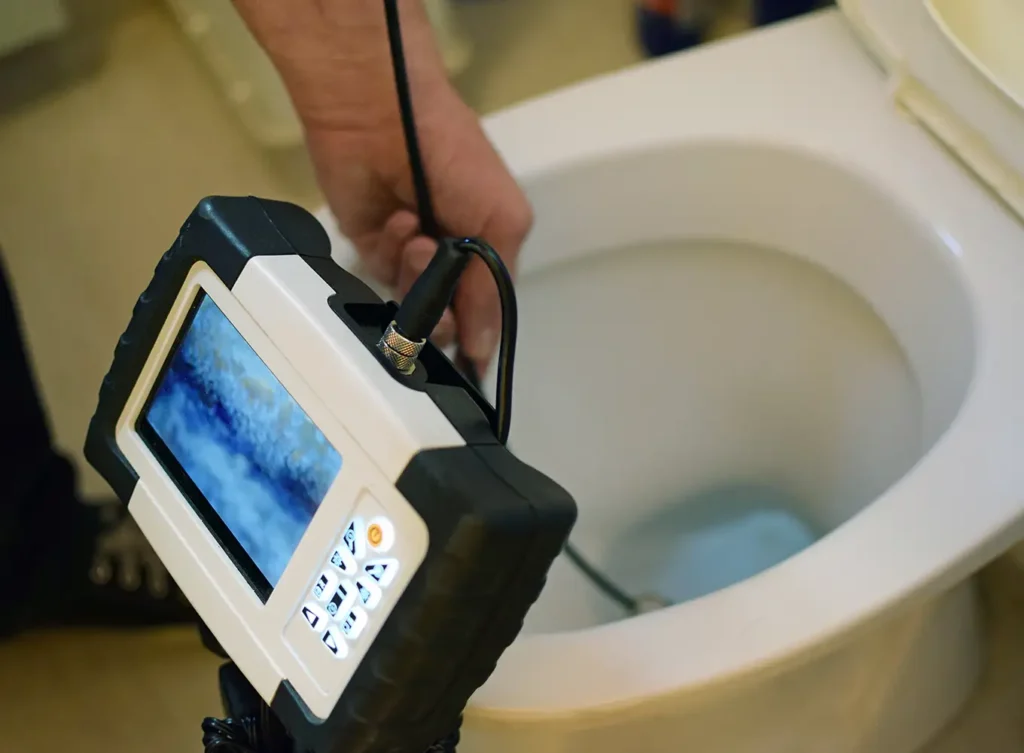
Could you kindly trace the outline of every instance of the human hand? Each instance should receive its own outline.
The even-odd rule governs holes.
[[[415,198],[403,134],[396,118],[393,127],[348,129],[318,122],[307,130],[307,142],[325,195],[343,233],[351,240],[372,275],[391,288],[403,298],[436,251],[436,241],[422,235],[415,209]],[[521,246],[532,224],[532,213],[527,200],[486,137],[475,114],[450,90],[437,92],[417,108],[417,131],[435,213],[444,234],[481,237],[495,248],[512,271]],[[478,259],[471,260],[449,309],[431,339],[443,347],[456,339],[481,374],[497,349],[502,321],[497,289],[488,270]]]
[[[363,0],[267,2],[263,0],[233,0],[237,8],[279,71],[306,131],[307,143],[322,189],[343,233],[351,240],[373,275],[403,297],[433,255],[435,244],[419,232],[411,174],[400,118],[383,7]],[[475,114],[461,100],[448,80],[423,2],[401,2],[403,42],[421,152],[440,231],[451,235],[480,237],[496,249],[512,272],[519,250],[533,222],[528,201],[488,141]],[[484,264],[474,258],[465,272],[450,310],[433,336],[443,346],[456,337],[465,355],[482,371],[496,350],[502,326],[497,288]]]

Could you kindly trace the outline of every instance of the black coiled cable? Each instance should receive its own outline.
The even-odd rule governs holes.
[[[462,718],[460,717],[453,732],[429,746],[425,753],[454,753],[460,740]]]
[[[235,665],[229,664],[221,668],[220,677],[222,696],[229,718],[205,718],[202,723],[204,753],[292,753],[294,745],[286,729],[271,709],[258,695]]]
[[[259,715],[246,715],[236,719],[205,718],[202,724],[204,753],[291,753],[294,747],[293,743],[281,727],[272,716],[270,709],[263,703]],[[429,746],[424,753],[454,753],[460,740],[462,719],[460,717],[453,731]]]
[[[517,301],[511,275],[497,251],[481,240],[472,238],[458,240],[456,247],[481,259],[491,271],[498,289],[502,312],[501,340],[498,358],[494,424],[492,428],[499,441],[503,444],[507,444],[511,427],[513,378],[518,327],[518,314]]]
[[[260,722],[256,716],[247,716],[240,719],[230,719],[207,718],[202,722],[204,753],[255,753],[262,749],[259,731]]]

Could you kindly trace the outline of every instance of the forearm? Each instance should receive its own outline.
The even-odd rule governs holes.
[[[394,97],[387,93],[393,92],[394,85],[383,0],[234,0],[235,6],[280,73],[300,116],[307,125],[328,125],[332,127],[379,127],[382,121],[394,118]],[[403,41],[412,88],[425,98],[448,85],[443,62],[422,0],[398,0],[402,23]]]

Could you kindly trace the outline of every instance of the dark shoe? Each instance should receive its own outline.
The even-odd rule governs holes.
[[[17,530],[19,559],[15,561],[9,608],[0,614],[0,635],[41,628],[76,627],[134,628],[199,622],[197,617],[122,504],[115,501],[98,504],[83,504],[66,490],[74,488],[74,470],[64,458],[54,457],[37,490],[31,516],[22,520]]]
[[[788,20],[809,13],[824,4],[819,0],[755,0],[753,5],[754,11],[754,22],[756,26],[764,26]]]
[[[82,571],[75,576],[70,594],[72,607],[68,615],[54,620],[57,625],[117,627],[143,627],[198,622],[196,615],[123,505],[117,501],[98,505],[82,505],[86,512],[87,526],[93,531],[92,546],[87,550],[88,560],[80,560]]]
[[[677,53],[698,45],[704,41],[704,31],[703,26],[679,21],[672,15],[656,12],[638,4],[636,11],[636,25],[639,41],[647,55],[651,57],[660,57]]]

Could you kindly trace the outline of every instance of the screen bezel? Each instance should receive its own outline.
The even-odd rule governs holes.
[[[216,306],[217,302],[199,287],[155,378],[135,422],[135,431],[167,474],[216,541],[263,604],[267,603],[275,589],[237,538],[220,516],[210,501],[194,482],[149,421],[149,410],[173,361],[190,329],[199,308],[207,298]]]

